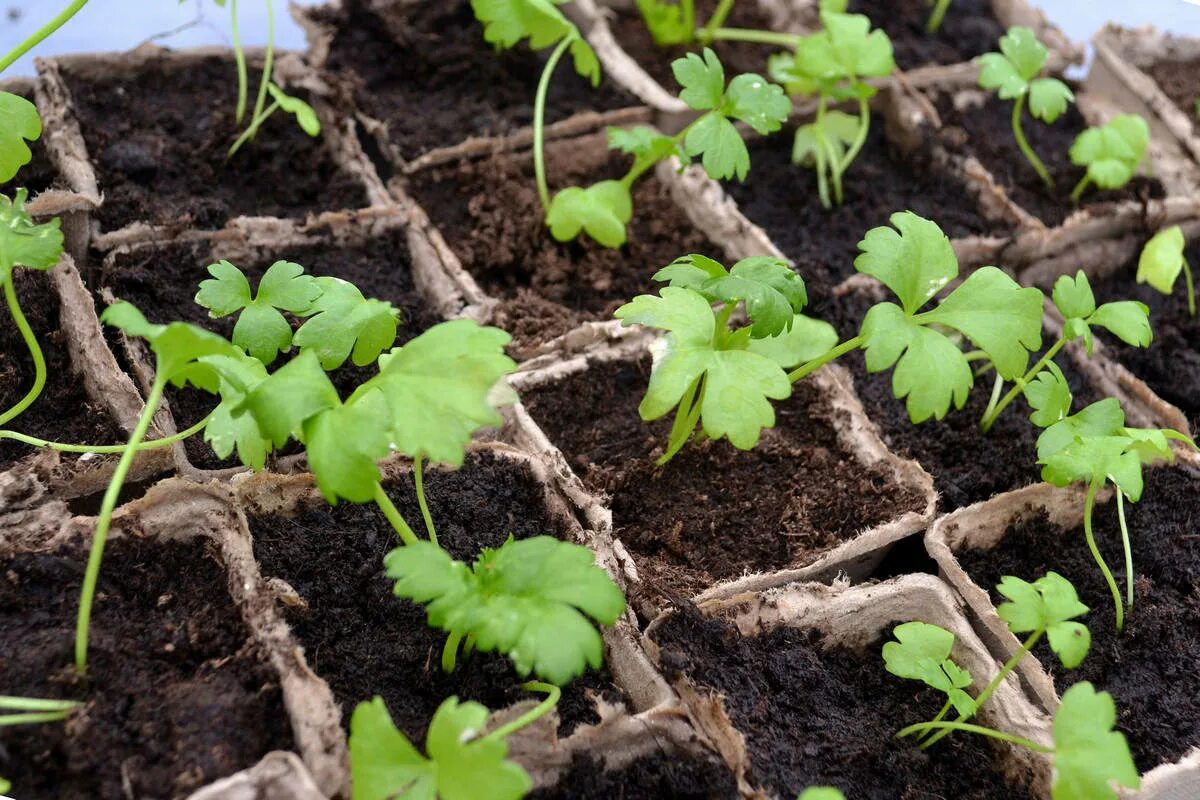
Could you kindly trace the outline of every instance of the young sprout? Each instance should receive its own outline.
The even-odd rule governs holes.
[[[926,25],[927,32],[931,34],[936,34],[939,30],[946,14],[951,4],[951,0],[932,0],[933,7],[929,18]]]
[[[11,726],[64,721],[74,709],[82,704],[74,701],[6,696],[0,696],[0,728]],[[0,794],[7,794],[12,788],[13,784],[0,776]]]
[[[699,43],[706,45],[718,40],[737,41],[792,47],[799,36],[768,30],[723,27],[734,6],[734,0],[719,0],[713,13],[702,27],[697,24],[694,0],[637,0],[637,7],[655,43],[664,46]],[[845,10],[846,0],[822,0],[821,6],[837,5],[839,10]]]
[[[35,141],[41,136],[42,126],[36,107],[32,102],[18,95],[6,92],[0,92],[0,183],[9,181],[16,175],[20,167],[29,163],[32,158],[32,153],[25,140]]]
[[[1078,203],[1084,190],[1093,183],[1101,189],[1112,190],[1121,188],[1131,180],[1144,157],[1149,140],[1149,128],[1144,119],[1137,114],[1120,114],[1103,126],[1089,128],[1080,134],[1070,148],[1069,154],[1073,164],[1086,167],[1086,172],[1071,192],[1071,200]]]
[[[1038,77],[1045,65],[1048,52],[1028,27],[1014,26],[1000,40],[1000,53],[989,53],[979,57],[980,71],[978,82],[982,88],[996,90],[1001,100],[1014,100],[1011,121],[1014,136],[1020,149],[1044,183],[1048,192],[1053,193],[1056,187],[1046,167],[1028,143],[1021,124],[1023,110],[1027,100],[1031,115],[1048,123],[1056,121],[1075,98],[1068,86],[1056,78]]]
[[[86,5],[89,0],[73,0],[58,14],[11,50],[0,61],[0,72],[4,71],[30,50],[56,31]]]
[[[1176,281],[1182,270],[1185,278],[1189,314],[1194,318],[1196,314],[1196,302],[1192,271],[1184,253],[1185,245],[1184,235],[1180,226],[1175,225],[1158,232],[1148,241],[1140,254],[1136,277],[1138,284],[1146,283],[1159,292],[1168,296],[1173,292]]]

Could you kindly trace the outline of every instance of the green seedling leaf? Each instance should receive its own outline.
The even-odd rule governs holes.
[[[837,84],[845,80],[855,85],[863,77],[881,77],[890,74],[895,68],[892,44],[886,33],[881,30],[870,31],[870,20],[862,14],[847,14],[825,9],[821,14],[823,30],[800,39],[796,48],[796,54],[789,71],[796,77],[805,77],[816,85],[821,93],[835,96],[842,99],[835,90]]]
[[[249,392],[268,377],[267,369],[259,359],[241,354],[204,356],[200,360],[214,369],[219,377],[219,392],[221,399],[204,430],[204,439],[221,459],[227,458],[236,450],[241,463],[260,472],[265,465],[266,454],[271,450],[271,443],[261,432],[253,415],[237,412]]]
[[[725,89],[725,74],[724,69],[717,55],[711,49],[706,47],[702,56],[695,53],[688,53],[685,57],[672,61],[672,70],[676,80],[682,88],[678,97],[691,108],[700,111],[716,110],[720,105]]]
[[[997,612],[1014,634],[1045,631],[1051,648],[1059,657],[1065,668],[1072,669],[1080,664],[1090,648],[1090,633],[1086,626],[1072,620],[1087,613],[1089,608],[1080,602],[1075,589],[1069,581],[1058,573],[1052,571],[1031,583],[1012,576],[1003,576],[996,590],[1009,601],[998,605]]]
[[[241,404],[233,409],[234,416],[245,411],[253,416],[261,433],[277,448],[281,448],[292,438],[303,441],[303,426],[307,420],[327,410],[341,406],[339,394],[321,366],[318,356],[313,351],[306,351],[279,368],[265,380],[259,382],[245,392],[246,396]]]
[[[587,670],[601,666],[604,644],[592,621],[611,626],[625,609],[624,596],[606,572],[596,565],[590,549],[544,535],[522,540],[509,539],[500,549],[484,549],[471,569],[431,542],[423,541],[393,550],[384,558],[388,576],[396,581],[395,594],[426,605],[429,625],[458,636],[472,636],[478,651],[505,653],[520,675],[533,674],[561,686]]]
[[[273,100],[278,104],[279,108],[293,116],[302,130],[311,137],[318,137],[322,128],[316,113],[312,107],[301,99],[287,94],[273,83],[268,83],[267,88]]]
[[[747,315],[753,322],[752,338],[774,337],[790,329],[794,314],[805,308],[807,297],[804,281],[785,262],[768,256],[744,258],[737,262],[727,275],[712,277],[703,284],[699,291],[714,301],[727,302],[744,301]]]
[[[759,134],[766,135],[780,130],[792,110],[791,102],[785,94],[783,88],[754,73],[745,73],[735,76],[729,83],[721,109],[726,116],[744,122]]]
[[[700,156],[702,165],[709,176],[715,180],[723,180],[735,177],[743,182],[750,169],[749,151],[733,123],[722,115],[710,113],[699,119],[686,135],[684,145],[686,154],[691,157]]]
[[[349,744],[352,774],[353,800],[480,800],[519,800],[532,789],[532,780],[517,763],[507,760],[507,745],[504,739],[482,736],[489,714],[487,708],[475,702],[460,703],[456,697],[446,698],[434,714],[426,739],[427,757],[423,756],[395,726],[382,698],[377,696],[356,706],[351,719]]]
[[[1063,695],[1053,723],[1054,749],[1054,782],[1052,788],[1052,800],[1117,800],[1113,784],[1132,789],[1140,789],[1140,777],[1124,736],[1113,730],[1116,720],[1115,702],[1107,692],[1096,692],[1091,683],[1081,682],[1070,687]]]
[[[1039,462],[1066,447],[1079,438],[1087,438],[1095,436],[1114,436],[1120,434],[1124,427],[1125,417],[1118,400],[1114,398],[1104,398],[1048,427],[1038,438],[1037,447]]]
[[[831,787],[809,787],[798,796],[797,800],[846,800],[845,796],[839,789]]]
[[[1086,167],[1088,177],[1100,188],[1108,190],[1120,188],[1131,180],[1144,157],[1149,140],[1149,128],[1144,119],[1137,114],[1122,114],[1115,117],[1103,126],[1090,128],[1079,134],[1069,151],[1071,162],[1078,166]]]
[[[370,390],[354,394],[352,401],[334,406],[306,419],[302,425],[302,440],[306,447],[307,461],[327,502],[334,505],[340,497],[358,503],[370,502],[381,477],[376,463],[389,454],[388,428],[391,419],[387,402],[379,390]]]
[[[1064,318],[1069,319],[1076,318],[1087,319],[1096,309],[1095,297],[1086,274],[1083,270],[1079,270],[1074,277],[1063,275],[1058,278],[1054,285],[1052,296],[1052,300]]]
[[[35,224],[24,207],[27,196],[26,189],[18,189],[12,199],[0,194],[0,282],[7,282],[10,278],[13,268],[18,266],[41,270],[48,270],[57,264],[63,249],[63,237],[60,227],[60,220],[56,218],[45,224]]]
[[[1068,105],[1074,101],[1075,97],[1072,91],[1067,85],[1057,78],[1039,78],[1029,82],[1029,110],[1034,117],[1049,123],[1055,122],[1066,110]]]
[[[792,159],[794,163],[804,166],[814,166],[825,154],[821,139],[822,130],[833,152],[833,157],[839,162],[843,159],[848,148],[856,139],[859,128],[859,116],[836,110],[827,113],[820,123],[814,121],[797,128],[793,144]]]
[[[818,357],[825,353],[838,343],[837,331],[829,323],[808,317],[802,314],[794,314],[792,320],[790,329],[778,335],[765,338],[751,338],[747,348],[750,352],[765,356],[786,370]]]
[[[530,48],[537,50],[554,45],[574,28],[550,0],[470,0],[475,17],[484,24],[484,40],[502,49],[510,49],[523,39],[529,39]]]
[[[666,2],[662,0],[637,0],[637,6],[652,37],[658,46],[668,46],[689,43],[693,38],[694,30],[690,30],[683,16],[681,5],[676,2]]]
[[[674,156],[686,162],[688,158],[682,147],[674,138],[663,135],[650,126],[640,126],[630,129],[611,127],[607,129],[608,143],[609,148],[634,156],[636,165],[656,163],[661,160]]]
[[[222,355],[234,357],[242,355],[237,348],[220,336],[190,324],[179,322],[162,325],[149,323],[138,309],[130,303],[122,301],[109,306],[100,316],[100,321],[123,330],[127,335],[146,339],[156,358],[156,372],[178,388],[189,383],[206,392],[215,393],[219,391],[220,379],[215,369],[199,360],[206,356]]]
[[[42,124],[35,105],[27,99],[8,92],[0,92],[0,183],[9,181],[17,174],[18,170],[32,159],[32,152],[25,142],[38,140],[42,131]]]
[[[1000,40],[1000,53],[989,53],[978,57],[980,67],[979,86],[996,91],[1001,99],[1014,99],[1030,91],[1030,82],[1038,76],[1046,62],[1048,51],[1039,41],[1031,29],[1021,26],[1013,26]]]
[[[1106,329],[1130,345],[1145,347],[1153,340],[1146,305],[1133,301],[1115,301],[1096,307],[1094,295],[1086,274],[1080,269],[1074,277],[1062,276],[1056,281],[1052,297],[1055,305],[1065,318],[1064,335],[1068,341],[1082,337],[1090,356],[1093,346],[1092,326],[1098,326]]]
[[[1158,232],[1148,241],[1140,254],[1136,276],[1136,280],[1139,284],[1146,283],[1162,294],[1168,295],[1172,293],[1176,281],[1184,266],[1185,239],[1180,225],[1174,225]]]
[[[1066,486],[1076,482],[1101,486],[1107,481],[1111,481],[1129,499],[1135,503],[1140,498],[1143,487],[1142,462],[1135,441],[1127,436],[1095,436],[1076,440],[1039,462],[1043,464],[1042,479],[1057,486]]]
[[[617,180],[604,180],[586,188],[570,187],[557,193],[552,200],[546,219],[552,235],[557,240],[562,242],[571,241],[583,230],[604,247],[617,248],[624,244],[627,236],[625,226],[632,217],[633,209],[632,199],[629,188],[624,182]]]
[[[318,354],[321,365],[326,371],[336,369],[349,358],[358,366],[365,366],[376,360],[383,351],[392,346],[396,338],[399,313],[390,303],[374,299],[366,299],[353,284],[335,277],[321,277],[313,279],[321,292],[307,312],[314,315],[295,332],[292,342],[303,350]]]
[[[1101,305],[1089,318],[1088,323],[1105,328],[1127,344],[1139,347],[1150,346],[1153,336],[1149,320],[1149,308],[1139,301],[1114,301]]]
[[[975,701],[964,690],[971,685],[972,679],[968,671],[958,666],[950,657],[955,639],[954,634],[938,626],[918,621],[897,625],[893,632],[895,639],[884,644],[882,652],[887,671],[902,678],[922,681],[927,685],[946,694],[951,703],[964,717],[974,715],[976,708]]]
[[[1072,393],[1065,377],[1058,366],[1051,360],[1042,371],[1024,388],[1023,393],[1033,412],[1030,416],[1031,422],[1041,428],[1047,428],[1065,419],[1069,414],[1073,399]]]
[[[861,252],[854,264],[856,271],[875,277],[890,289],[900,301],[905,314],[913,315],[953,279],[958,275],[958,261],[950,242],[938,225],[909,211],[893,213],[889,219],[894,228],[883,226],[870,229],[858,246]]]

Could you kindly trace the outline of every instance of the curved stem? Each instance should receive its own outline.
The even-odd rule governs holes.
[[[869,103],[866,98],[859,98],[859,114],[860,124],[855,139],[841,161],[840,170],[843,174],[848,169],[862,149],[868,137],[870,124],[870,114]]]
[[[561,697],[561,689],[551,684],[537,681],[531,681],[522,685],[523,690],[544,692],[548,695],[538,706],[486,735],[484,739],[502,739],[527,726],[543,716],[556,706]]]
[[[86,675],[89,628],[92,608],[105,546],[113,514],[120,492],[137,451],[137,447],[145,436],[161,400],[167,381],[161,369],[156,375],[142,412],[109,482],[103,499],[91,545],[82,588],[75,635],[75,667],[80,675]]]
[[[572,33],[564,37],[549,57],[542,71],[536,91],[534,109],[533,132],[533,142],[535,174],[539,196],[544,212],[549,213],[551,200],[545,172],[544,142],[545,110],[546,101],[551,77],[555,68],[568,48],[576,38],[576,34]]]
[[[89,0],[74,0],[66,8],[47,23],[19,44],[0,60],[0,73],[10,66],[18,59],[57,30],[79,11]]]
[[[903,738],[914,733],[930,729],[954,730],[979,734],[1021,746],[1039,753],[1050,753],[1054,752],[1053,748],[1039,744],[1028,739],[981,726],[958,722],[941,722],[935,723],[928,722],[911,725],[894,734],[896,738]]]
[[[231,146],[224,161],[228,162],[244,144],[255,136],[261,126],[279,107],[278,101],[273,103],[265,109],[260,116],[256,116],[252,119],[250,124],[246,129],[235,141]]]
[[[794,49],[802,36],[771,31],[737,28],[722,28],[714,29],[706,34],[710,41],[739,41],[776,46]]]
[[[235,120],[238,125],[242,124],[246,111],[248,88],[248,75],[245,54],[241,44],[238,19],[237,0],[230,0],[231,26],[231,31],[238,81],[237,102]]]
[[[45,385],[47,375],[44,355],[30,326],[20,307],[15,291],[13,276],[10,271],[9,277],[3,284],[5,297],[8,309],[32,357],[35,372],[33,385],[23,398],[14,406],[0,414],[0,426],[20,415],[39,397]]]
[[[681,438],[685,439],[692,430],[685,428],[685,423],[692,410],[694,399],[702,381],[703,376],[699,376],[688,386],[676,408],[676,414],[668,438],[668,449]]]
[[[1053,180],[1043,163],[1030,146],[1024,135],[1021,123],[1021,116],[1025,101],[1025,95],[1020,95],[1014,103],[1011,121],[1013,130],[1018,146],[1036,172],[1041,178],[1049,192],[1053,195],[1055,188]]]
[[[712,41],[712,35],[714,31],[722,26],[728,17],[733,8],[735,0],[720,0],[717,7],[702,31],[698,32],[696,38],[702,43],[706,43]],[[685,25],[687,29],[692,29],[694,25],[694,20],[690,24],[685,20]]]
[[[981,420],[981,426],[984,433],[988,432],[1002,412],[1045,367],[1066,344],[1066,339],[1060,337],[1033,366],[1022,377],[1018,378],[1014,385],[994,408],[990,407]]]
[[[1127,527],[1124,509],[1124,495],[1118,486],[1116,490],[1118,517],[1122,538],[1125,560],[1127,605],[1128,611],[1132,612],[1134,604],[1134,580],[1133,563],[1130,538]]]
[[[789,381],[794,383],[810,374],[820,367],[861,346],[863,342],[862,336],[857,336],[836,346],[824,354],[801,365],[788,374]]]
[[[1195,318],[1196,314],[1196,302],[1192,271],[1186,257],[1183,260],[1183,269],[1185,277],[1187,292],[1189,315]]]
[[[1084,516],[1084,528],[1086,540],[1093,557],[1100,569],[1110,589],[1114,602],[1115,607],[1116,627],[1118,632],[1122,631],[1124,621],[1122,600],[1119,589],[1107,565],[1099,551],[1093,534],[1092,515],[1098,485],[1093,481],[1089,486],[1085,501]]]
[[[1091,174],[1085,173],[1083,177],[1077,182],[1070,195],[1071,201],[1077,204],[1079,203],[1083,193],[1090,184],[1091,182]]]
[[[655,462],[657,466],[662,466],[669,462],[682,448],[688,442],[700,419],[702,411],[702,406],[706,385],[701,381],[699,385],[699,390],[695,397],[690,410],[680,425],[681,435],[668,442],[668,450]]]
[[[267,15],[267,40],[264,59],[264,65],[254,109],[251,119],[256,121],[263,111],[267,94],[267,88],[272,79],[274,38],[275,38],[274,23],[273,0],[265,0]]]
[[[426,500],[423,483],[423,472],[422,457],[419,453],[414,461],[413,471],[415,490],[419,507],[431,542],[440,547],[435,528]]]
[[[0,430],[0,440],[9,439],[36,447],[46,448],[60,452],[77,453],[113,454],[123,452],[128,445],[88,445],[68,444],[50,441],[7,430]],[[142,442],[135,449],[139,452],[163,448],[184,440],[204,429],[212,417],[211,413],[187,429],[167,437]]]
[[[937,0],[926,26],[927,33],[936,34],[940,28],[946,13],[950,6],[951,0]]]
[[[458,647],[464,635],[458,632],[451,632],[444,645],[441,658],[441,665],[443,672],[448,674],[453,673],[456,667]]]
[[[374,489],[374,501],[384,514],[387,519],[396,531],[405,545],[416,544],[419,540],[393,503],[381,484],[377,483]]]
[[[1001,399],[1001,395],[1004,385],[1004,380],[1001,374],[997,371],[994,378],[993,388],[988,405],[981,420],[981,426],[985,434],[989,430],[994,420],[993,415],[998,415],[997,408]]]

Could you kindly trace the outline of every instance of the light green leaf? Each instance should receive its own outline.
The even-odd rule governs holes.
[[[637,163],[655,163],[660,160],[674,156],[687,160],[682,148],[673,138],[663,135],[650,126],[639,126],[631,129],[612,127],[607,128],[608,147],[635,157]]]
[[[616,248],[624,244],[627,236],[625,226],[631,218],[633,210],[632,199],[628,186],[620,180],[603,180],[587,188],[570,187],[559,192],[553,198],[545,220],[555,240],[564,242],[575,239],[582,230],[605,247]]]
[[[1143,487],[1142,464],[1133,440],[1126,436],[1113,436],[1093,436],[1083,439],[1077,439],[1039,462],[1044,464],[1042,471],[1043,479],[1057,486],[1065,486],[1078,481],[1090,485],[1101,486],[1109,480],[1122,491],[1134,503],[1140,498]]]
[[[1031,422],[1041,428],[1047,428],[1068,417],[1073,399],[1072,393],[1065,377],[1057,365],[1051,360],[1042,371],[1024,388],[1023,393],[1033,412],[1030,416]]]
[[[325,276],[314,279],[321,292],[307,313],[314,315],[295,332],[292,342],[304,351],[316,353],[325,371],[336,369],[349,358],[358,366],[365,366],[376,360],[383,351],[392,346],[396,338],[399,313],[390,303],[374,299],[366,299],[353,284],[338,278]]]
[[[553,45],[576,29],[549,0],[471,0],[471,5],[477,19],[484,24],[484,40],[506,50],[516,45],[520,40],[528,38],[531,49],[537,50]]]
[[[796,800],[847,800],[839,789],[831,787],[808,787],[799,796]]]
[[[1086,167],[1088,175],[1098,187],[1110,190],[1122,187],[1132,178],[1144,157],[1149,140],[1149,128],[1144,119],[1136,114],[1122,114],[1115,117],[1103,126],[1090,128],[1079,134],[1069,151],[1070,159],[1075,165]]]
[[[123,300],[110,306],[100,315],[100,322],[122,329],[127,335],[146,339],[156,358],[156,373],[180,388],[187,382],[211,394],[219,390],[219,377],[212,368],[200,361],[201,357],[215,355],[238,356],[241,352],[222,337],[190,324],[179,322],[162,325],[149,323],[137,308]]]
[[[808,317],[802,314],[794,314],[790,329],[776,336],[765,338],[751,339],[748,346],[749,351],[767,357],[786,370],[818,357],[834,347],[838,341],[837,331],[829,323]]]
[[[752,336],[759,339],[778,335],[789,328],[794,314],[802,310],[808,300],[803,280],[787,263],[768,255],[743,259],[736,263],[727,275],[709,278],[699,289],[707,298],[722,302],[745,301],[747,315],[754,324]]]
[[[783,88],[752,72],[735,76],[729,84],[721,111],[727,116],[745,123],[760,134],[765,135],[780,130],[792,110],[791,100],[784,94]]]
[[[1060,574],[1052,571],[1031,583],[1013,576],[1003,576],[996,590],[1009,600],[997,606],[997,612],[1014,634],[1045,631],[1052,648],[1067,669],[1078,667],[1090,647],[1090,633],[1085,626],[1072,620],[1087,613],[1089,608],[1080,602],[1074,586]]]
[[[891,214],[890,220],[895,229],[883,226],[870,229],[858,246],[861,252],[855,260],[855,270],[876,278],[886,285],[900,299],[904,312],[910,315],[915,313],[958,274],[958,261],[949,240],[935,223],[908,211]]]
[[[677,2],[668,2],[664,0],[637,0],[637,7],[656,45],[666,46],[690,43],[695,32],[688,29],[682,14],[681,5]]]
[[[327,502],[334,505],[340,497],[358,503],[371,502],[381,475],[376,463],[389,454],[389,429],[392,422],[387,402],[379,390],[354,394],[352,402],[334,406],[306,419],[302,425],[308,463]]]
[[[821,138],[822,131],[833,152],[833,157],[839,162],[857,137],[859,122],[858,116],[837,110],[831,110],[825,116],[820,125],[815,121],[796,128],[792,154],[793,163],[805,166],[814,166],[817,162],[819,153],[824,158],[825,151]]]
[[[1170,295],[1177,279],[1184,266],[1184,255],[1185,241],[1181,226],[1175,225],[1158,232],[1148,241],[1140,254],[1136,276],[1137,284],[1147,283],[1162,294]]]
[[[1024,94],[1028,88],[1028,81],[1022,77],[1010,60],[1001,53],[992,52],[979,56],[976,60],[980,67],[978,82],[979,86],[986,89],[996,90],[999,98],[1006,100],[1013,99]]]
[[[1029,108],[1031,115],[1048,123],[1053,123],[1065,112],[1069,103],[1074,102],[1075,97],[1071,89],[1061,81],[1055,78],[1040,78],[1032,81],[1029,85]]]
[[[577,32],[569,47],[574,68],[577,74],[589,80],[593,87],[599,86],[601,79],[601,68],[599,59],[591,45]]]
[[[693,289],[703,294],[703,287],[710,279],[723,277],[729,274],[723,265],[712,258],[699,254],[689,254],[678,258],[669,265],[662,268],[653,276],[653,280],[660,282],[667,282],[669,286]],[[710,301],[715,302],[715,298],[709,297]]]
[[[1063,695],[1053,722],[1054,748],[1054,780],[1052,788],[1052,800],[1117,800],[1113,784],[1132,789],[1140,789],[1140,778],[1124,736],[1113,730],[1116,720],[1116,707],[1110,694],[1096,691],[1090,682],[1081,682],[1070,687]]]
[[[744,181],[750,167],[749,152],[737,129],[729,119],[717,113],[709,113],[696,122],[688,132],[684,142],[685,152],[692,157],[701,156],[704,169],[709,176],[715,180],[729,179],[736,176],[739,181]]]
[[[219,377],[219,391],[221,399],[204,430],[204,438],[222,460],[228,457],[236,450],[242,463],[256,471],[263,470],[266,456],[270,449],[270,443],[261,432],[253,415],[244,413],[235,413],[251,390],[268,377],[266,367],[256,358],[239,354],[230,356],[224,355],[205,356],[199,360],[213,368]]]
[[[24,140],[35,141],[41,136],[42,124],[35,105],[27,99],[8,92],[0,92],[0,183],[9,181],[16,175],[20,167],[30,162],[33,154]]]
[[[1052,300],[1064,318],[1088,318],[1096,309],[1095,297],[1086,274],[1083,270],[1078,270],[1074,277],[1063,275],[1058,278],[1054,285],[1052,296]]]
[[[314,110],[310,105],[296,97],[288,95],[273,83],[268,83],[267,88],[273,99],[282,110],[294,116],[298,124],[305,133],[311,137],[319,136],[321,129],[320,121]]]
[[[1150,346],[1153,336],[1149,320],[1149,308],[1139,301],[1115,301],[1101,305],[1088,319],[1089,324],[1105,328],[1131,346],[1144,347]]]
[[[278,449],[293,438],[304,442],[304,422],[325,411],[340,406],[341,402],[337,391],[319,362],[317,355],[311,351],[304,351],[247,392],[241,405],[233,409],[233,414],[248,413],[252,415],[260,431]]]
[[[1000,49],[1019,75],[1028,82],[1038,75],[1044,66],[1047,59],[1048,51],[1038,40],[1031,29],[1021,26],[1015,26],[1010,28],[1000,41]]]
[[[1065,418],[1047,428],[1037,439],[1037,451],[1039,462],[1069,445],[1077,438],[1085,438],[1095,436],[1112,436],[1120,434],[1124,426],[1125,418],[1118,399],[1109,397],[1091,404],[1075,414]]]
[[[0,282],[8,282],[14,267],[19,266],[40,270],[48,270],[57,264],[63,249],[63,237],[60,227],[60,221],[57,217],[45,224],[35,224],[24,207],[27,196],[26,190],[18,189],[12,199],[0,194]]]
[[[922,681],[927,685],[944,693],[960,713],[968,715],[975,713],[975,701],[963,690],[971,685],[972,679],[969,672],[955,663],[950,657],[955,639],[954,634],[938,626],[918,621],[897,625],[892,633],[896,640],[884,644],[882,652],[887,671],[902,678]]]
[[[702,57],[695,53],[688,53],[685,57],[672,61],[672,70],[677,81],[682,88],[678,96],[691,108],[700,111],[716,110],[720,105],[725,89],[725,73],[721,62],[713,51],[706,47]]]

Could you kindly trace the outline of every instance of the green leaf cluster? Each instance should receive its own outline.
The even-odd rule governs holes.
[[[859,14],[851,14],[826,9],[821,12],[822,29],[798,40],[794,54],[775,54],[769,62],[772,76],[784,83],[790,94],[809,95],[819,94],[838,101],[873,96],[876,91],[862,79],[887,76],[895,70],[892,42],[882,29],[871,30],[869,17]]]
[[[218,393],[221,377],[214,367],[203,359],[213,356],[237,357],[242,353],[221,336],[187,323],[173,322],[165,325],[149,323],[138,309],[130,303],[122,301],[107,307],[99,318],[101,322],[118,328],[128,335],[145,339],[156,358],[156,373],[159,378],[179,387],[189,384],[209,393]]]
[[[1074,586],[1064,577],[1051,570],[1046,575],[1030,583],[1014,576],[1003,576],[996,590],[1008,600],[997,607],[997,614],[1006,622],[1013,633],[1044,631],[1051,647],[1066,668],[1075,668],[1081,663],[1090,648],[1091,639],[1089,628],[1073,619],[1089,612],[1088,607],[1080,602]]]
[[[1058,278],[1052,291],[1052,301],[1065,319],[1064,336],[1068,342],[1081,337],[1090,356],[1093,346],[1093,327],[1104,328],[1127,344],[1138,347],[1148,347],[1153,338],[1149,318],[1149,310],[1145,304],[1134,301],[1113,301],[1097,306],[1092,288],[1085,272],[1080,269],[1074,277],[1063,275]]]
[[[46,223],[36,224],[25,209],[26,189],[18,189],[12,199],[0,194],[0,282],[9,282],[14,268],[19,266],[39,270],[48,270],[57,264],[63,249],[63,235],[60,229],[60,220],[56,218]]]
[[[476,18],[484,25],[484,39],[499,49],[510,49],[525,39],[532,50],[539,50],[555,46],[570,36],[571,42],[569,46],[576,72],[597,86],[601,78],[600,63],[594,51],[577,29],[557,7],[564,0],[470,0]]]
[[[1080,133],[1070,148],[1069,155],[1073,164],[1087,168],[1085,180],[1105,190],[1119,189],[1130,181],[1144,158],[1149,141],[1149,129],[1145,120],[1137,114],[1120,114],[1102,126],[1089,128]],[[1073,196],[1077,199],[1086,183],[1081,182]]]
[[[932,688],[944,693],[952,706],[964,717],[972,716],[976,710],[976,702],[965,690],[971,686],[972,678],[968,670],[961,667],[950,658],[955,639],[954,633],[938,626],[918,621],[912,621],[896,626],[892,633],[895,639],[884,644],[882,652],[887,671],[902,678],[921,681]]]
[[[29,163],[32,158],[32,153],[25,140],[34,141],[41,137],[42,125],[35,105],[21,96],[7,92],[0,92],[0,183],[10,181],[22,166]]]
[[[995,90],[1001,99],[1008,100],[1027,97],[1031,115],[1048,123],[1056,121],[1075,98],[1070,88],[1057,78],[1038,78],[1045,65],[1048,52],[1030,28],[1014,25],[1000,40],[1000,52],[987,53],[977,58],[980,66],[979,84],[982,88]]]
[[[1109,693],[1096,691],[1090,682],[1080,682],[1070,687],[1063,695],[1053,723],[1054,751],[1054,780],[1052,788],[1052,800],[1117,800],[1114,784],[1132,789],[1140,789],[1140,776],[1134,763],[1125,736],[1113,730],[1116,720],[1115,702]]]

